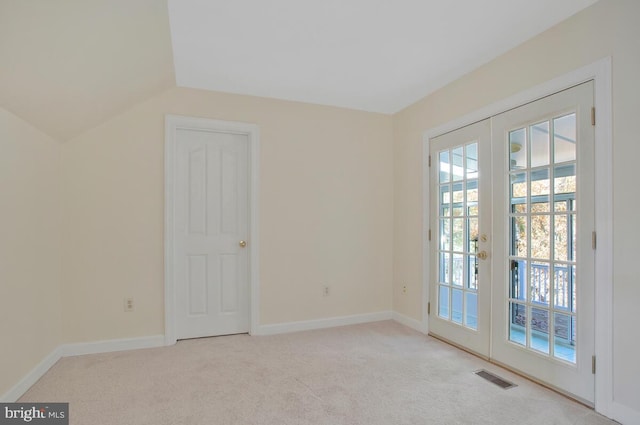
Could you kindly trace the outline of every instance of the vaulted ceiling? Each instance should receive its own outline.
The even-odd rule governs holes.
[[[168,0],[113,0],[0,0],[0,104],[58,140],[65,141],[139,102],[174,85],[323,104],[392,114],[595,2],[597,0],[333,0]]]
[[[58,140],[63,141],[97,125],[126,108],[159,92],[175,85],[174,71],[166,1],[144,0],[0,0],[0,106],[9,110]]]

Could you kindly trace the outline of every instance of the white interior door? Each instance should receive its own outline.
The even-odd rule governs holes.
[[[592,232],[595,228],[594,211],[594,129],[591,122],[593,102],[593,83],[589,82],[493,117],[493,134],[494,242],[492,259],[494,276],[492,312],[492,360],[509,366],[589,403],[593,403],[595,386],[592,364],[594,352],[594,253],[592,245]]]
[[[432,139],[430,143],[431,181],[431,207],[432,251],[431,270],[430,305],[434,307],[430,317],[430,333],[474,352],[485,357],[489,357],[491,269],[487,257],[490,244],[491,226],[491,158],[490,151],[491,133],[490,120],[483,121]]]
[[[175,138],[175,175],[174,216],[174,247],[175,323],[177,339],[249,332],[249,299],[247,238],[248,234],[248,137],[244,135],[203,130],[177,128]]]

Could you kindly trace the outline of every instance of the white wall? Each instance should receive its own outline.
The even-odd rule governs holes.
[[[640,27],[637,22],[640,12],[640,3],[636,0],[603,0],[589,8],[427,97],[394,116],[394,203],[395,207],[394,244],[394,310],[420,321],[426,304],[422,291],[422,193],[422,133],[492,103],[608,56],[613,59],[614,236],[614,401],[632,410],[640,406],[640,342],[636,336],[637,303],[640,297],[636,266],[637,246],[640,239],[640,228],[634,225],[640,205],[633,170],[637,169],[637,160],[640,156],[637,127],[637,116],[640,109]],[[402,285],[408,285],[408,294],[402,294]]]
[[[164,181],[163,176],[164,114],[175,114],[256,123],[261,130],[260,185],[260,324],[271,324],[391,310],[393,200],[392,121],[391,116],[306,104],[177,88],[148,100],[63,145],[62,152],[64,216],[63,325],[65,341],[76,342],[164,334],[163,260]],[[136,307],[134,313],[123,313],[123,298],[135,297]],[[330,284],[330,296],[322,297],[322,284]]]
[[[24,121],[0,107],[0,341],[0,396],[4,394],[58,346],[61,337],[60,262],[60,171],[60,145]]]

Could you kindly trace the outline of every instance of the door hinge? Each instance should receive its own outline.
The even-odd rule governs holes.
[[[428,302],[427,307],[427,314],[430,315],[431,308],[430,306],[430,302]]]
[[[592,249],[595,250],[597,246],[597,235],[595,231],[593,231],[592,234]]]
[[[594,356],[596,355],[592,356],[592,374],[595,374],[596,372],[596,356]]]
[[[428,240],[431,241],[431,229],[429,229],[428,232]]]
[[[431,155],[429,155],[428,158],[428,166],[431,167]]]
[[[591,110],[591,122],[592,126],[595,126],[596,124],[596,111],[595,107],[592,107]]]

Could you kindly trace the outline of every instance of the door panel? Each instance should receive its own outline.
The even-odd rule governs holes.
[[[432,229],[436,229],[432,244],[434,254],[432,260],[431,305],[435,307],[430,323],[430,333],[462,346],[485,357],[489,357],[489,335],[490,269],[479,253],[487,249],[490,230],[490,154],[490,121],[486,120],[433,139],[430,144],[432,193],[431,205]]]
[[[594,254],[591,244],[591,233],[594,228],[594,132],[591,123],[591,109],[593,105],[593,84],[589,82],[493,117],[494,183],[494,230],[493,267],[495,279],[492,308],[492,359],[509,366],[589,403],[594,402],[594,376],[591,370],[591,361],[594,350]]]
[[[248,227],[248,136],[197,130],[177,129],[176,134],[176,167],[175,242],[176,328],[178,339],[248,332],[249,320],[248,251],[238,243],[246,238]]]

